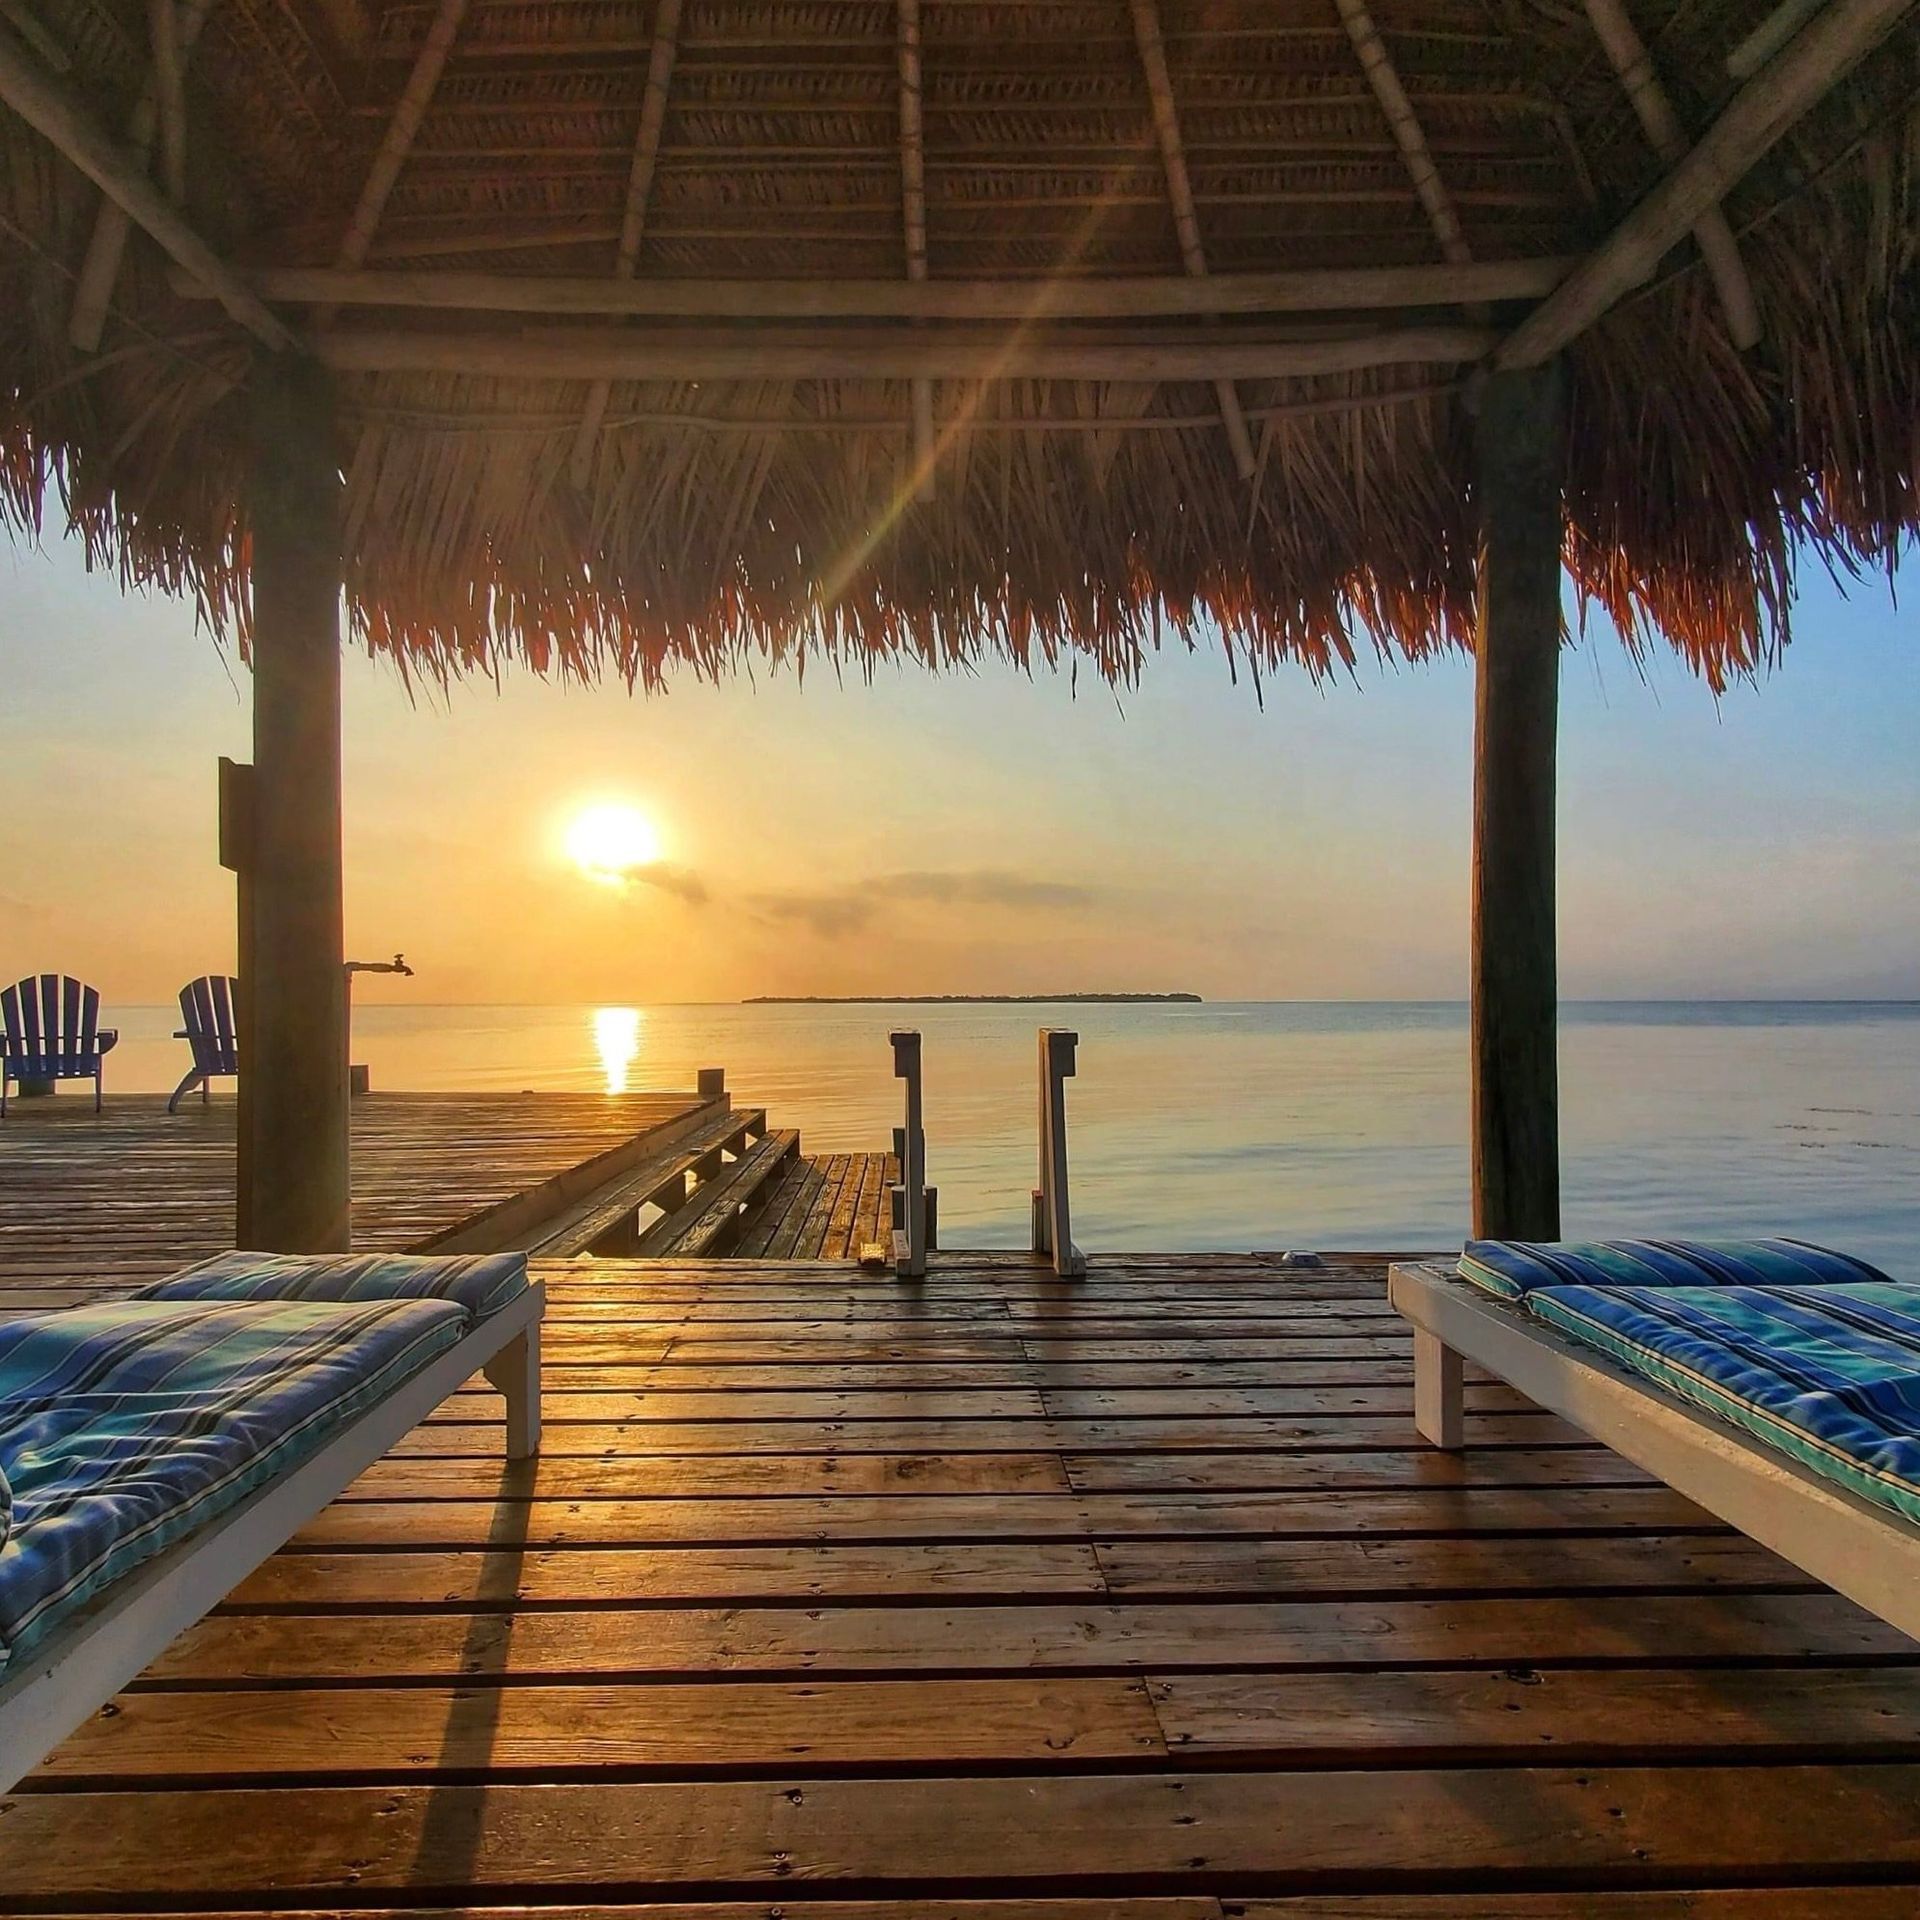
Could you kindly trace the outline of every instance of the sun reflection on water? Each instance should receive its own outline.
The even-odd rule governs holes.
[[[592,1023],[595,1043],[606,1079],[606,1091],[612,1095],[628,1091],[629,1069],[638,1049],[641,1020],[640,1010],[629,1007],[602,1007],[593,1010]]]

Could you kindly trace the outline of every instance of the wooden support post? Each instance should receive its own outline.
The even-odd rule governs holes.
[[[1552,1240],[1559,1234],[1556,1014],[1555,765],[1560,634],[1564,377],[1558,362],[1520,374],[1496,374],[1484,386],[1475,427],[1475,469],[1479,528],[1472,890],[1472,1168],[1474,1233],[1478,1236]]]
[[[1038,1185],[1033,1194],[1033,1251],[1049,1257],[1056,1273],[1074,1278],[1086,1272],[1086,1261],[1072,1240],[1064,1082],[1076,1072],[1077,1032],[1042,1028],[1038,1035]]]
[[[254,1246],[252,1231],[252,1077],[246,1065],[253,1052],[251,1017],[254,968],[252,855],[254,804],[253,766],[222,756],[218,763],[218,828],[220,864],[236,875],[236,991],[234,1011],[236,1054],[241,1069],[237,1077],[236,1126],[235,1247]]]
[[[506,1419],[506,1459],[515,1461],[535,1457],[539,1452],[541,1432],[541,1320],[534,1317],[523,1332],[483,1365],[485,1377],[504,1396]]]
[[[347,977],[343,953],[340,737],[340,482],[330,381],[311,360],[256,357],[251,384],[250,492],[254,763],[251,862],[251,970],[243,968],[244,1041],[240,1061],[251,1190],[248,1241],[271,1252],[327,1250],[349,1246]]]
[[[926,1272],[928,1245],[926,1207],[921,1036],[917,1030],[900,1030],[889,1034],[894,1053],[894,1075],[905,1082],[904,1124],[901,1137],[901,1180],[904,1216],[902,1228],[893,1235],[893,1255],[896,1274],[901,1278],[918,1277]]]
[[[1434,1447],[1457,1451],[1464,1443],[1464,1369],[1461,1355],[1445,1345],[1439,1336],[1418,1325],[1413,1329],[1415,1380],[1415,1430]]]

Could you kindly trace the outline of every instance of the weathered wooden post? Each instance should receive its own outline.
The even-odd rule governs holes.
[[[1473,1225],[1476,1236],[1551,1239],[1559,1234],[1555,862],[1555,769],[1559,657],[1565,375],[1556,361],[1488,378],[1474,426],[1479,530],[1472,898],[1471,1016]]]
[[[244,898],[251,901],[250,967],[242,970],[241,1106],[246,1132],[239,1156],[251,1190],[242,1204],[249,1244],[273,1251],[327,1250],[349,1246],[348,1086],[341,849],[340,479],[329,377],[315,362],[289,354],[260,354],[252,370],[248,512],[251,540],[254,759]]]
[[[895,1077],[905,1081],[904,1124],[901,1135],[902,1225],[892,1234],[892,1250],[896,1276],[903,1278],[925,1275],[928,1249],[923,1109],[921,1035],[917,1030],[898,1030],[891,1033]]]
[[[1032,1192],[1032,1244],[1035,1252],[1049,1257],[1056,1273],[1073,1278],[1085,1274],[1086,1260],[1072,1240],[1064,1081],[1076,1073],[1077,1032],[1040,1028],[1038,1035],[1038,1184]]]

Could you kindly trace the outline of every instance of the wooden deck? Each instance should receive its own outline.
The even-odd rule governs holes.
[[[234,1111],[232,1096],[186,1102],[170,1117],[163,1096],[116,1095],[96,1117],[90,1099],[69,1096],[16,1103],[0,1128],[0,1304],[50,1306],[121,1292],[233,1245]],[[364,1248],[415,1249],[494,1226],[493,1246],[510,1245],[522,1222],[562,1203],[568,1192],[613,1170],[638,1144],[700,1108],[695,1094],[668,1092],[612,1096],[562,1093],[461,1095],[374,1093],[354,1099],[352,1110],[355,1245]]]
[[[834,1264],[571,1265],[550,1269],[547,1452],[529,1469],[503,1467],[497,1399],[472,1390],[360,1482],[0,1808],[0,1910],[13,1913],[505,1912],[612,1920],[1225,1920],[1573,1920],[1890,1920],[1920,1911],[1920,1650],[1498,1385],[1469,1386],[1469,1448],[1455,1459],[1420,1449],[1409,1421],[1410,1346],[1371,1261],[1300,1273],[1263,1258],[1099,1259],[1089,1280],[1063,1284],[1016,1256],[944,1256],[913,1286]]]
[[[899,1180],[898,1161],[890,1154],[871,1153],[802,1157],[771,1185],[763,1201],[746,1217],[735,1252],[741,1257],[782,1260],[858,1259],[864,1246],[890,1243],[890,1190]]]

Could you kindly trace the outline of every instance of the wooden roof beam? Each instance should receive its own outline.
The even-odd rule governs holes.
[[[1622,0],[1585,0],[1588,16],[1656,154],[1671,167],[1685,156],[1687,143],[1684,130]],[[1694,225],[1693,234],[1713,282],[1735,347],[1743,352],[1759,342],[1761,326],[1755,295],[1737,244],[1722,209],[1716,204]]]
[[[1153,117],[1184,267],[1190,278],[1205,279],[1208,270],[1155,0],[1131,0],[1137,48],[1151,99]],[[1245,416],[1231,382],[1223,379],[1216,386],[1222,419],[1235,466],[1242,479],[1252,479],[1258,466]]]
[[[1110,328],[1101,338],[1077,339],[1016,327],[993,338],[954,328],[866,329],[831,326],[757,330],[742,336],[703,326],[645,332],[619,328],[552,327],[514,331],[339,330],[319,338],[315,349],[328,364],[344,372],[449,372],[512,378],[660,381],[727,380],[742,381],[943,379],[982,382],[1016,379],[1119,381],[1149,383],[1309,377],[1401,364],[1466,364],[1485,357],[1498,338],[1488,329],[1465,326],[1392,327],[1332,336],[1239,338],[1197,327],[1175,336],[1151,329]]]
[[[1709,131],[1596,250],[1501,343],[1493,361],[1501,369],[1540,364],[1581,334],[1627,293],[1649,280],[1667,253],[1721,200],[1792,125],[1827,95],[1866,55],[1914,13],[1919,0],[1829,0],[1821,13],[1735,95]]]
[[[919,0],[897,0],[900,154],[906,278],[919,285],[928,279],[923,110],[921,32]],[[934,499],[937,451],[932,381],[917,377],[910,385],[914,454],[914,493],[924,503]]]
[[[167,168],[169,197],[177,203],[184,197],[175,180],[183,186],[185,98],[178,91],[187,61],[210,10],[211,0],[182,0],[174,11],[171,37],[173,78],[162,76],[160,48],[167,31],[159,22],[172,0],[157,0],[154,9],[154,64],[128,121],[124,140],[134,160],[144,167],[149,161],[171,92],[180,125],[178,158]],[[129,215],[109,197],[100,206],[75,285],[68,323],[68,342],[78,350],[90,353],[98,348],[131,227]]]
[[[149,36],[152,67],[151,81],[157,109],[161,180],[169,198],[179,205],[185,198],[187,128],[184,83],[185,53],[181,43],[178,12],[174,0],[148,0]]]
[[[216,254],[182,214],[128,158],[119,143],[97,124],[65,85],[50,74],[11,34],[0,30],[0,98],[34,128],[158,242],[175,262],[210,288],[233,319],[272,348],[282,349],[295,345],[295,337],[230,266]]]
[[[376,154],[336,254],[336,265],[348,269],[360,267],[367,257],[384,208],[408,156],[466,12],[468,0],[441,0]],[[315,317],[317,325],[327,326],[334,316],[324,310]]]
[[[259,268],[249,274],[250,285],[266,299],[296,305],[374,306],[498,313],[783,320],[840,318],[981,321],[1135,319],[1435,308],[1542,299],[1576,264],[1563,256],[1460,265],[1306,269],[1190,278],[1167,275],[1032,281],[944,278],[939,281],[655,278],[628,280],[454,269]],[[191,296],[194,287],[183,278],[177,290]]]
[[[1452,196],[1440,176],[1422,126],[1364,0],[1337,0],[1339,11],[1367,79],[1383,111],[1444,259],[1457,265],[1472,260]]]
[[[679,32],[681,0],[658,0],[642,101],[641,116],[630,167],[613,277],[617,284],[635,280],[662,136]],[[569,473],[576,490],[584,492],[590,480],[593,454],[611,394],[611,381],[598,378],[590,388],[570,456]]]

